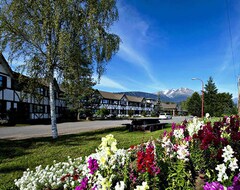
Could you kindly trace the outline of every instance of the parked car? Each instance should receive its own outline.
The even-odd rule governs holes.
[[[159,119],[164,119],[162,120],[166,119],[164,120],[171,119],[172,119],[172,116],[168,114],[164,113],[159,115]]]

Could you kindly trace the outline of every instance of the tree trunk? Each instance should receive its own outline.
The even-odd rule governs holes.
[[[50,79],[49,88],[50,103],[50,107],[51,121],[51,127],[52,135],[53,139],[54,139],[58,138],[58,134],[56,120],[55,102],[54,86],[54,81],[53,72],[52,75]]]

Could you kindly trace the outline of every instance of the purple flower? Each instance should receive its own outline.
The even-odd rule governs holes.
[[[176,123],[172,123],[172,129],[173,131],[176,127]]]
[[[94,173],[98,168],[98,164],[96,159],[92,159],[91,156],[88,161],[88,167],[90,170],[90,174],[94,174]]]
[[[239,190],[240,188],[240,172],[238,175],[234,176],[232,186],[228,187],[227,190]]]
[[[218,182],[212,182],[210,183],[206,182],[203,188],[205,190],[224,190],[224,186]]]
[[[164,138],[167,134],[167,131],[165,129],[163,134]]]
[[[83,190],[87,189],[88,182],[88,178],[86,177],[82,179],[81,184],[81,185],[76,187],[75,190]]]

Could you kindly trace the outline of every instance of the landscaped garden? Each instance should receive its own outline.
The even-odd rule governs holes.
[[[6,176],[2,175],[1,184],[11,186],[13,186],[13,179],[17,178],[14,183],[21,189],[74,189],[78,190],[89,189],[169,189],[221,189],[236,190],[240,189],[240,173],[239,169],[240,149],[240,142],[239,119],[237,115],[230,117],[224,117],[222,121],[212,123],[209,119],[200,120],[194,117],[192,122],[184,122],[180,124],[174,124],[166,131],[156,131],[152,133],[139,131],[131,133],[123,129],[108,130],[91,133],[86,133],[78,135],[64,136],[55,142],[48,139],[35,139],[26,141],[2,142],[13,148],[7,153],[7,148],[3,150],[5,154],[2,155],[0,169]],[[11,181],[6,181],[11,178]]]
[[[47,165],[52,165],[54,160],[57,162],[64,162],[68,160],[68,155],[72,158],[83,157],[87,156],[94,152],[101,142],[101,138],[109,134],[113,134],[117,141],[118,142],[117,147],[127,149],[131,145],[136,145],[142,142],[147,142],[151,138],[155,139],[159,137],[164,131],[145,132],[139,131],[135,131],[134,133],[130,133],[124,128],[116,128],[72,135],[60,136],[57,141],[52,140],[52,138],[40,138],[21,140],[14,141],[6,140],[0,140],[0,190],[13,189],[18,189],[14,187],[14,179],[20,178],[25,170],[29,167],[32,171],[36,166],[41,165],[44,167]],[[166,129],[169,130],[170,128]]]

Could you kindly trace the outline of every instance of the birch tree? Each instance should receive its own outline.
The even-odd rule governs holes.
[[[18,57],[24,58],[24,73],[29,76],[46,79],[49,84],[50,108],[51,112],[52,138],[58,138],[55,109],[54,82],[54,78],[60,75],[64,78],[68,76],[70,72],[75,72],[75,69],[67,69],[68,67],[75,68],[80,64],[83,59],[88,61],[89,64],[96,68],[99,78],[102,74],[107,63],[118,50],[120,40],[118,36],[110,32],[110,28],[118,18],[118,13],[116,5],[116,0],[0,0],[0,51],[4,51],[7,47],[11,59]]]

